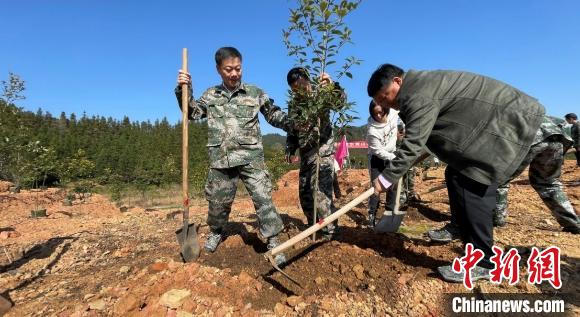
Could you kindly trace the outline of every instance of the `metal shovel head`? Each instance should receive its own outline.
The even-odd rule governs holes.
[[[196,260],[199,256],[201,250],[199,244],[197,237],[197,232],[195,224],[189,224],[186,231],[184,233],[183,227],[176,231],[176,236],[179,244],[181,248],[181,256],[185,262],[190,262]]]
[[[374,231],[377,233],[392,233],[397,232],[399,228],[406,213],[404,212],[400,212],[386,211],[380,220],[375,226]]]

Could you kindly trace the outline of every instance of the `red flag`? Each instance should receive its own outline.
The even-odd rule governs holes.
[[[344,158],[348,156],[348,148],[346,138],[346,136],[343,136],[339,144],[335,153],[335,158],[339,165],[341,169],[343,168]]]

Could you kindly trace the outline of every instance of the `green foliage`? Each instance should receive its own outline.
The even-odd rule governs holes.
[[[3,80],[0,83],[2,86],[2,99],[5,103],[10,104],[17,100],[25,99],[25,97],[22,93],[25,89],[25,82],[16,74],[9,72],[9,78],[7,81]]]
[[[89,195],[93,192],[96,185],[94,181],[90,179],[82,179],[75,182],[73,187],[73,191],[77,194],[79,195],[80,199],[84,202]]]
[[[127,194],[129,189],[138,189],[143,192],[169,184],[180,184],[182,164],[181,160],[181,124],[170,124],[165,118],[154,122],[132,122],[127,116],[121,120],[103,117],[60,113],[56,118],[40,109],[35,112],[24,111],[0,98],[0,179],[6,179],[25,186],[53,185],[57,184],[71,186],[72,192],[82,197],[105,184],[104,192],[108,192],[114,200],[120,200]],[[190,190],[196,196],[203,196],[209,163],[207,148],[207,124],[191,122],[189,126],[189,168]],[[275,134],[270,137],[265,136],[265,148],[267,163],[275,177],[280,177],[289,165],[283,162],[283,137]],[[177,105],[174,110],[179,111]]]
[[[285,161],[284,150],[277,150],[274,148],[266,148],[265,151],[265,157],[266,167],[270,175],[272,183],[275,189],[277,189],[277,181],[285,174],[289,171],[295,169],[299,168],[298,164],[294,163],[290,164]]]
[[[87,158],[85,151],[81,149],[78,149],[72,158],[65,159],[62,163],[61,166],[60,174],[65,181],[73,181],[73,180],[90,178],[94,177],[95,170],[96,166],[94,162]]]
[[[293,56],[297,64],[301,66],[309,72],[312,83],[306,87],[295,87],[289,92],[290,98],[288,106],[290,117],[300,129],[299,139],[303,142],[313,144],[316,151],[316,173],[313,187],[318,189],[319,168],[320,128],[331,124],[339,136],[344,127],[355,119],[351,114],[354,103],[347,101],[344,92],[331,83],[325,82],[324,78],[332,64],[336,65],[339,54],[344,45],[351,43],[351,31],[344,21],[345,17],[359,6],[360,0],[297,0],[298,5],[297,9],[290,9],[289,28],[283,31],[283,40],[287,48],[289,56]],[[353,56],[345,57],[341,68],[337,71],[336,80],[341,79],[343,75],[352,79],[351,66],[360,64],[360,60]],[[317,189],[314,189],[314,209],[316,214],[317,206]]]
[[[297,0],[298,5],[297,9],[290,9],[289,28],[283,31],[283,40],[288,50],[288,56],[294,56],[298,65],[303,65],[309,72],[319,75],[326,72],[329,66],[336,63],[341,50],[346,44],[352,44],[351,37],[351,31],[345,23],[344,18],[358,7],[360,0],[351,1],[343,0],[338,1],[328,0]],[[337,73],[337,80],[344,75],[352,79],[352,75],[349,71],[352,66],[360,64],[361,60],[353,56],[345,57],[343,65]]]
[[[29,142],[24,148],[23,154],[22,163],[18,165],[18,173],[20,180],[21,178],[22,185],[29,187],[36,187],[40,184],[44,186],[49,175],[57,175],[58,163],[56,153],[54,148],[42,146],[39,141]]]
[[[308,135],[317,142],[319,135],[320,121],[331,116],[331,123],[340,135],[341,129],[356,118],[351,113],[355,103],[347,102],[344,92],[331,84],[326,85],[319,80],[323,74],[327,73],[332,64],[336,64],[341,50],[345,45],[351,43],[351,31],[344,21],[345,17],[358,7],[359,1],[298,0],[298,7],[290,10],[289,28],[283,31],[283,40],[287,48],[289,56],[295,57],[296,64],[306,69],[310,74],[312,89],[306,88],[289,92],[290,98],[289,104],[290,116],[297,125],[305,127],[314,126]],[[350,67],[357,65],[362,61],[353,56],[347,56],[336,75],[336,81],[345,75],[351,79]]]

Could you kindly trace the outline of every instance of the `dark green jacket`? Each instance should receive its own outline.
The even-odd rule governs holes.
[[[423,151],[422,147],[427,147],[430,151],[460,173],[478,182],[489,185],[493,182],[502,183],[512,175],[527,153],[544,117],[544,108],[537,100],[506,84],[487,77],[467,72],[449,71],[411,71],[405,74],[397,99],[400,110],[399,115],[406,125],[406,134],[399,149],[395,152],[396,158],[389,163],[383,173],[384,177],[393,183],[403,175]]]

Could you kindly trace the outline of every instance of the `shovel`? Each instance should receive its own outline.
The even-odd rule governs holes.
[[[195,224],[189,224],[189,208],[188,185],[188,114],[189,90],[187,84],[183,84],[182,87],[182,139],[182,185],[183,207],[183,227],[176,231],[177,240],[181,248],[181,256],[185,262],[190,262],[195,260],[199,257],[200,251],[200,247],[197,238],[197,232]],[[188,72],[187,48],[183,48],[183,65],[182,69],[184,72]]]
[[[399,211],[400,203],[400,196],[402,184],[402,177],[398,182],[396,193],[396,198],[394,210],[386,210],[379,222],[376,224],[374,229],[375,233],[389,233],[396,232],[399,228],[406,213],[405,211]]]

